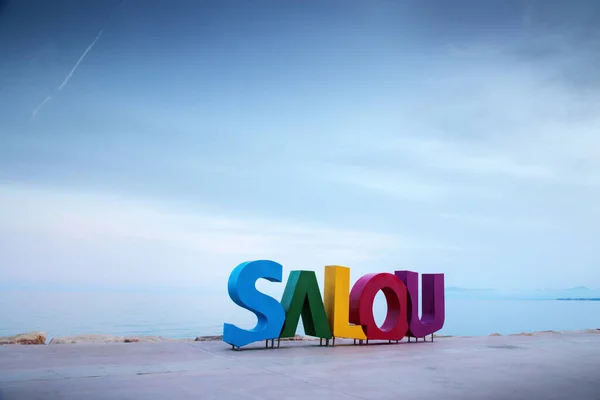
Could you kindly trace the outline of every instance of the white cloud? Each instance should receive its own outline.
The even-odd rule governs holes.
[[[362,140],[354,145],[354,159],[361,159],[353,164],[359,173],[347,173],[341,180],[397,197],[434,198],[447,193],[462,193],[469,196],[501,191],[504,183],[527,182],[548,185],[598,186],[600,179],[600,96],[575,90],[554,78],[559,67],[553,65],[528,63],[509,57],[507,49],[479,48],[465,48],[460,52],[451,54],[437,72],[414,84],[410,92],[398,94],[396,112],[388,118],[394,122],[395,128],[362,133]],[[361,164],[385,164],[383,169],[358,170]]]
[[[479,144],[427,138],[421,139],[414,137],[396,138],[385,146],[387,151],[394,151],[414,160],[423,166],[436,168],[474,175],[497,175],[515,178],[538,179],[547,180],[554,178],[554,173],[551,168],[542,165],[528,164],[527,162],[516,159],[513,154],[499,152]]]
[[[531,230],[542,229],[547,230],[549,229],[548,225],[540,221],[536,221],[528,219],[513,219],[489,216],[481,215],[449,213],[443,213],[438,215],[441,219],[459,224],[465,224],[489,228],[500,229],[508,229]]]
[[[494,198],[498,195],[492,188],[481,186],[471,186],[456,182],[450,182],[421,170],[412,169],[404,171],[399,167],[375,168],[363,166],[338,164],[320,168],[320,178],[343,184],[352,185],[368,191],[388,195],[397,199],[431,203],[444,201],[450,198],[469,196],[484,198]]]
[[[345,166],[341,165],[332,165],[321,169],[321,177],[344,184],[348,184],[358,186],[365,189],[384,193],[401,199],[424,200],[428,200],[442,197],[446,193],[447,189],[443,184],[420,182],[415,177],[405,173],[394,171],[349,165]]]
[[[32,275],[38,278],[67,278],[71,280],[129,283],[138,281],[156,284],[167,282],[185,283],[189,279],[202,279],[205,283],[225,280],[232,268],[239,262],[254,259],[275,259],[287,268],[318,269],[329,264],[338,264],[372,269],[379,258],[393,254],[401,258],[412,252],[458,252],[463,250],[455,246],[393,234],[336,228],[317,224],[248,216],[244,217],[220,215],[213,210],[199,207],[192,210],[145,202],[140,200],[107,195],[51,190],[41,188],[0,185],[0,218],[3,222],[0,231],[20,246],[29,249],[31,254],[11,253],[22,269],[10,269],[14,279]]]
[[[422,71],[398,68],[399,82],[388,76],[392,89],[380,98],[350,97],[329,102],[316,114],[273,115],[266,123],[255,110],[244,109],[235,119],[202,119],[188,109],[153,115],[152,126],[174,133],[167,140],[161,134],[124,137],[108,159],[102,151],[94,155],[115,175],[121,165],[130,166],[131,191],[164,185],[168,179],[193,181],[194,189],[217,204],[226,191],[214,190],[216,184],[233,186],[251,181],[269,189],[283,182],[299,193],[319,193],[321,198],[339,196],[354,210],[372,200],[366,210],[371,226],[385,227],[393,233],[338,228],[317,223],[237,214],[196,205],[152,204],[139,199],[36,188],[3,186],[0,190],[0,235],[7,236],[5,256],[26,268],[5,274],[22,277],[34,267],[33,276],[129,282],[185,283],[199,278],[222,283],[234,264],[246,259],[275,258],[287,268],[318,269],[329,263],[347,264],[357,270],[374,270],[379,259],[421,267],[423,260],[435,253],[435,265],[453,265],[452,279],[484,282],[495,276],[512,285],[507,269],[519,273],[531,285],[537,285],[542,267],[545,281],[563,282],[565,265],[573,266],[579,256],[578,277],[596,276],[591,240],[597,234],[596,189],[600,183],[600,97],[572,89],[558,78],[555,66],[521,59],[501,48],[463,46],[441,55],[436,66],[423,65]],[[99,134],[95,139],[77,136],[81,146],[68,147],[68,142],[46,139],[54,146],[47,153],[65,160],[78,153],[93,157],[86,140],[104,141]],[[159,159],[161,173],[155,183],[139,164],[157,165]],[[340,213],[330,217],[351,226],[366,219]],[[206,146],[198,127],[207,132],[219,127],[210,136],[222,142]],[[171,198],[195,198],[195,190],[178,190]],[[256,192],[255,201],[268,210],[268,197]],[[389,227],[396,225],[430,237],[417,237]],[[309,205],[317,219],[329,208]],[[299,215],[296,209],[282,205],[277,212]],[[90,181],[90,187],[110,187],[113,182]],[[52,265],[52,272],[34,266],[42,262]],[[471,253],[473,248],[489,252],[487,257]],[[25,139],[37,144],[43,138],[31,136]],[[470,253],[466,253],[455,241],[462,242]],[[150,129],[141,123],[140,135]],[[34,255],[25,256],[19,245]],[[69,171],[78,165],[64,163]]]

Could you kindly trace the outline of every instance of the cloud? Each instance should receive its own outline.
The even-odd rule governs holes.
[[[382,170],[363,166],[349,165],[332,165],[322,169],[322,178],[331,180],[339,183],[357,186],[363,189],[383,193],[400,199],[411,200],[428,200],[439,199],[446,194],[447,189],[444,185],[433,183],[428,183],[420,181],[410,174],[403,173],[398,171]]]
[[[570,85],[554,79],[557,70],[553,64],[528,62],[511,58],[512,48],[474,45],[462,47],[461,51],[449,50],[444,60],[427,79],[412,84],[410,94],[399,94],[394,120],[396,128],[370,132],[355,149],[355,164],[378,165],[380,174],[367,174],[366,169],[345,180],[354,182],[361,187],[387,192],[394,196],[406,192],[402,189],[405,185],[417,198],[436,197],[449,191],[469,196],[503,190],[506,185],[526,183],[559,187],[567,185],[584,186],[597,186],[600,182],[600,119],[600,96],[583,91],[573,91]],[[400,191],[394,190],[394,182],[399,182]]]
[[[339,228],[312,223],[248,216],[232,216],[199,206],[192,208],[180,208],[112,195],[52,190],[36,187],[5,185],[0,187],[1,218],[3,222],[0,232],[13,244],[12,250],[6,245],[3,264],[8,265],[7,256],[23,268],[13,269],[5,278],[23,278],[32,275],[37,279],[81,281],[158,284],[162,282],[184,284],[191,279],[200,280],[209,285],[219,281],[225,282],[231,268],[240,262],[253,259],[276,259],[287,268],[318,269],[327,264],[338,264],[370,269],[380,260],[392,254],[398,257],[424,252],[445,254],[464,251],[456,246],[394,234]],[[28,249],[32,254],[25,256],[15,250],[15,246]]]
[[[361,165],[339,164],[321,168],[321,178],[330,180],[339,184],[354,186],[364,191],[386,195],[402,201],[411,201],[431,203],[439,203],[449,199],[469,197],[490,198],[497,197],[497,193],[491,188],[464,185],[460,183],[446,181],[440,177],[429,174],[425,171],[412,168],[404,170],[400,167],[377,168]]]
[[[414,160],[421,165],[425,167],[443,169],[467,174],[489,176],[504,176],[516,178],[549,180],[555,177],[552,169],[546,166],[531,164],[515,159],[513,155],[500,153],[484,146],[466,142],[424,138],[407,137],[394,140],[385,146],[386,151],[394,151]]]
[[[185,52],[155,53],[131,40],[119,48],[129,56],[104,59],[97,81],[85,88],[73,87],[72,99],[55,105],[73,119],[56,118],[26,135],[5,138],[0,149],[0,181],[47,184],[48,188],[34,187],[6,188],[2,214],[5,264],[34,268],[33,276],[82,281],[87,275],[101,282],[165,282],[181,284],[196,279],[220,283],[240,259],[269,257],[281,260],[287,268],[318,268],[330,262],[351,264],[356,272],[406,263],[420,270],[452,265],[449,276],[460,285],[512,285],[514,272],[530,285],[563,284],[565,265],[579,264],[568,280],[598,279],[593,239],[598,233],[596,207],[600,182],[600,97],[598,90],[598,28],[592,12],[582,12],[582,4],[566,8],[539,2],[521,5],[496,2],[492,11],[438,1],[441,8],[422,3],[405,35],[394,35],[394,25],[376,21],[359,32],[360,40],[347,40],[351,30],[323,41],[317,36],[307,37],[293,57],[320,62],[299,65],[273,53],[284,40],[275,43],[245,32],[258,50],[249,54],[228,51],[237,45],[237,30],[193,37],[194,27],[182,29],[186,37],[164,36],[179,49],[204,47],[204,57],[187,57]],[[153,74],[140,76],[139,59],[157,63]],[[115,71],[131,84],[125,91],[113,80]],[[241,79],[234,69],[240,62],[249,65]],[[101,195],[98,190],[126,193],[126,197]],[[211,45],[216,36],[225,38],[221,47]],[[90,192],[61,190],[68,186],[84,188]],[[181,53],[182,62],[163,63]],[[72,114],[69,107],[80,105],[83,112]],[[158,76],[161,86],[145,84]],[[554,21],[571,20],[554,30]],[[573,23],[586,14],[588,24]],[[101,40],[120,40],[116,33]],[[10,271],[21,278],[26,271]]]
[[[440,219],[459,224],[466,224],[481,227],[497,229],[537,230],[542,229],[546,230],[551,229],[544,222],[528,219],[515,219],[496,217],[483,215],[448,213],[442,213],[438,215]]]

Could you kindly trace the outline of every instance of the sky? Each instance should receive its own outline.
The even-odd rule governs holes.
[[[596,1],[517,0],[296,1],[152,1],[0,0],[0,265],[1,287],[110,288],[224,291],[231,269],[246,260],[271,259],[284,265],[284,277],[292,269],[315,270],[320,278],[325,264],[351,267],[353,282],[364,273],[408,269],[423,273],[444,272],[447,285],[471,288],[522,289],[584,287],[600,288],[600,254],[594,246],[600,232],[600,4]]]

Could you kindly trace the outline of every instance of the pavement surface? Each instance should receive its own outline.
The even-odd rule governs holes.
[[[0,346],[0,400],[141,399],[181,400],[190,399],[451,399],[467,400],[472,399],[557,399],[600,400],[600,333],[573,333],[529,336],[454,338],[437,339],[433,342],[386,344],[352,345],[338,340],[335,347],[318,347],[318,341],[282,342],[279,349],[265,349],[263,343],[236,352],[223,342],[179,342],[47,345],[43,346]]]

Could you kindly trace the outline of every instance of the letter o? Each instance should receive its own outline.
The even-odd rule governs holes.
[[[358,280],[353,287],[350,294],[350,312],[349,321],[354,324],[361,325],[368,339],[375,340],[401,340],[407,333],[409,328],[407,314],[407,289],[404,283],[397,277],[393,274],[387,273],[374,273],[365,275]],[[384,322],[382,326],[378,327],[373,314],[373,305],[376,294],[381,290],[384,293],[387,304],[387,314]]]

